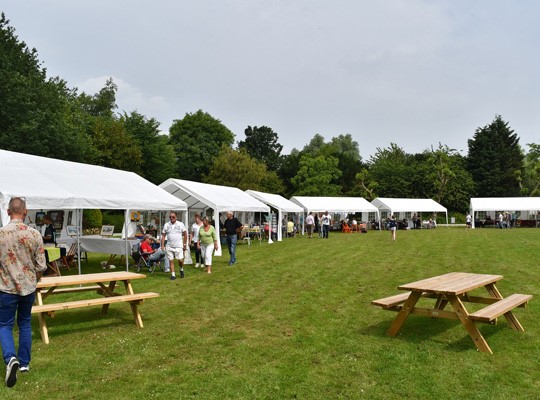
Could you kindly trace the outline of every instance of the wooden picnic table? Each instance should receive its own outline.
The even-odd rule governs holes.
[[[399,312],[387,333],[391,336],[396,336],[410,314],[417,314],[435,318],[441,318],[459,320],[468,332],[479,351],[492,353],[491,349],[475,324],[475,322],[479,322],[495,324],[499,316],[503,315],[512,329],[518,331],[525,331],[511,310],[517,307],[524,307],[533,296],[516,293],[504,299],[495,284],[502,279],[503,275],[492,275],[457,272],[453,272],[445,274],[398,286],[398,289],[410,291],[405,293],[372,301],[373,305],[380,306],[384,309]],[[421,297],[436,299],[433,308],[425,308],[415,307]],[[464,304],[465,302],[484,304],[488,306],[470,314]],[[469,292],[482,287],[488,291],[488,297],[476,296],[471,296]],[[449,302],[454,311],[444,309]]]
[[[142,328],[143,324],[138,308],[144,299],[159,297],[158,293],[151,292],[143,293],[135,293],[131,281],[146,278],[145,274],[118,271],[112,272],[77,275],[44,277],[38,282],[36,290],[36,300],[31,313],[38,313],[42,340],[45,344],[49,343],[48,331],[46,321],[46,316],[53,316],[56,311],[101,305],[103,314],[107,313],[109,305],[113,303],[126,302],[130,303],[136,326]],[[83,300],[44,303],[50,296],[56,294],[87,292],[96,292],[99,297]],[[116,287],[118,282],[122,281],[126,294],[115,292]]]

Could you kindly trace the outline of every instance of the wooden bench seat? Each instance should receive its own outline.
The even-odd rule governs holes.
[[[514,308],[519,306],[523,306],[533,297],[532,295],[518,294],[513,294],[469,315],[470,319],[482,322],[492,322],[498,317],[510,311]]]
[[[32,308],[32,313],[54,312],[55,311],[94,306],[101,305],[123,302],[127,302],[131,303],[135,302],[139,302],[145,299],[159,297],[159,294],[154,292],[147,292],[145,293],[140,293],[128,295],[123,295],[76,301],[63,302],[40,305],[34,305]]]
[[[400,294],[388,297],[375,300],[370,303],[373,305],[379,306],[385,309],[391,309],[391,308],[402,304],[406,301],[409,296],[411,292],[405,292]]]

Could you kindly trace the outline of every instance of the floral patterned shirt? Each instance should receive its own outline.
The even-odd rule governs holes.
[[[43,272],[47,269],[42,237],[38,231],[25,225],[21,219],[10,220],[10,223],[4,227],[0,228],[0,291],[7,293],[25,296],[34,292],[37,284],[37,272]]]

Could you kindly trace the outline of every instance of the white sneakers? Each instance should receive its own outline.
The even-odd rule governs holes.
[[[198,263],[196,263],[195,266],[195,268],[199,268],[201,265]]]
[[[5,382],[7,387],[12,387],[16,384],[17,378],[17,373],[19,366],[19,361],[14,357],[12,357],[9,361],[6,368],[6,373]]]

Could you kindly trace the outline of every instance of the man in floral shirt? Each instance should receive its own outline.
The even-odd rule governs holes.
[[[8,387],[14,386],[17,378],[17,371],[27,372],[31,356],[31,310],[34,302],[36,285],[42,274],[47,269],[45,258],[42,237],[38,231],[27,226],[23,222],[27,213],[25,199],[18,197],[14,197],[9,201],[8,212],[11,220],[7,226],[0,228],[0,342],[3,358],[7,366],[5,382]],[[16,355],[13,330],[16,315],[19,329],[19,345],[18,351]]]

